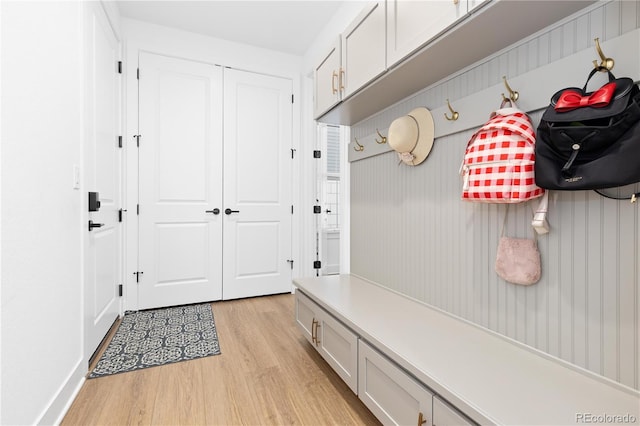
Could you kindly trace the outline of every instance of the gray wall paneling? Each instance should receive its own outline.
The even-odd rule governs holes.
[[[430,155],[422,165],[415,167],[400,166],[395,153],[388,152],[351,163],[351,269],[353,273],[373,281],[629,387],[640,389],[640,300],[638,259],[640,248],[639,205],[605,199],[591,191],[551,192],[549,219],[552,229],[550,234],[538,238],[543,264],[543,276],[539,283],[526,287],[506,283],[495,274],[493,266],[505,206],[460,202],[459,166],[472,129],[438,138]],[[388,126],[396,118],[419,106],[441,107],[446,98],[460,99],[501,83],[503,74],[515,77],[590,47],[597,36],[603,42],[640,27],[640,3],[635,1],[613,1],[590,8],[568,20],[415,95],[353,126],[352,137],[365,138]],[[513,236],[533,236],[530,224],[534,203],[510,206],[506,234]],[[588,70],[587,62],[567,71],[575,75],[576,85],[582,84]],[[541,80],[539,89],[550,95],[560,87],[549,87]],[[530,112],[535,125],[540,121],[542,110]],[[629,52],[639,62],[638,52]]]

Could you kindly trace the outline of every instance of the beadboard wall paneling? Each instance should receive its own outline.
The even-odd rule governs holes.
[[[543,266],[542,279],[536,284],[528,287],[509,284],[500,279],[494,271],[495,256],[506,206],[463,202],[460,198],[461,183],[458,171],[467,142],[474,130],[469,130],[437,139],[427,161],[416,167],[401,166],[394,151],[351,163],[351,269],[354,273],[627,386],[640,390],[640,284],[638,265],[640,250],[640,232],[638,204],[606,199],[591,191],[551,192],[549,218],[551,233],[537,237]],[[352,136],[360,138],[373,134],[377,128],[387,128],[394,119],[419,106],[440,107],[446,98],[460,99],[500,83],[503,75],[517,76],[592,46],[595,36],[604,41],[640,27],[640,5],[634,1],[613,1],[590,9],[467,70],[420,92],[352,127]],[[534,236],[530,223],[535,202],[509,207],[505,234],[512,236]],[[588,70],[588,62],[567,70],[580,85]],[[541,80],[540,89],[552,95],[559,87],[547,87]],[[532,111],[534,126],[539,122],[543,111]],[[497,96],[495,105],[487,105],[487,115],[500,104]]]

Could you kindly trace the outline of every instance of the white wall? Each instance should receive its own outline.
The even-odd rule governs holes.
[[[12,2],[2,1],[0,5],[1,15],[2,89],[1,142],[2,196],[1,224],[2,234],[2,270],[1,403],[0,424],[54,423],[86,372],[82,345],[83,303],[81,247],[82,225],[82,191],[72,189],[72,169],[74,164],[81,164],[83,105],[82,2]]]

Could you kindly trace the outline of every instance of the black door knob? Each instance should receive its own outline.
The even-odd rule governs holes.
[[[99,228],[105,225],[100,223],[95,223],[91,220],[89,220],[88,225],[88,230],[91,231],[95,228]]]
[[[220,213],[220,209],[219,208],[215,208],[212,210],[208,210],[204,211],[207,213],[211,213],[215,215],[218,215]]]
[[[226,208],[225,210],[225,214],[228,215],[232,214],[233,213],[239,213],[239,210],[233,210],[229,208]]]

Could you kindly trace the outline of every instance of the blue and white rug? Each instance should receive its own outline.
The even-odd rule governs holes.
[[[119,327],[108,346],[88,378],[93,378],[209,356],[221,354],[212,310],[210,304],[201,304],[132,312],[126,312]]]

